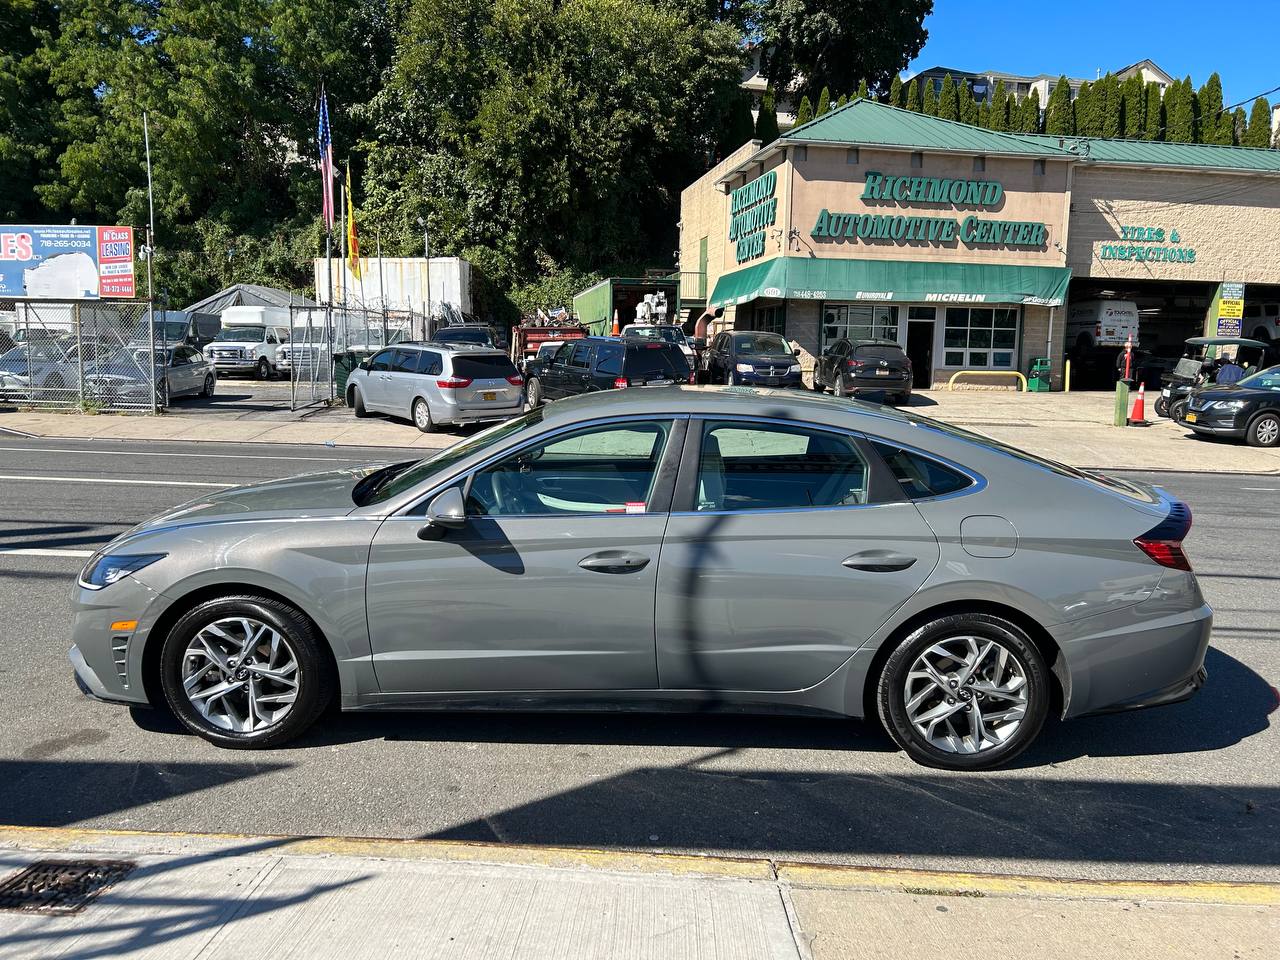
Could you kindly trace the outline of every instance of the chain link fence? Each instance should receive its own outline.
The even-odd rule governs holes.
[[[166,349],[163,324],[158,323],[153,343],[148,303],[141,301],[17,301],[12,318],[0,327],[0,386],[0,402],[28,406],[85,410],[130,411],[161,409],[167,404],[170,349]]]

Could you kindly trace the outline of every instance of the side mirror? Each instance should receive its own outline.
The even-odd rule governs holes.
[[[426,514],[427,522],[418,534],[420,539],[431,539],[435,528],[456,529],[465,526],[466,520],[464,499],[460,488],[454,486],[437,495],[428,506]]]
[[[792,353],[794,356],[799,357],[801,353],[800,348],[796,347],[797,348],[793,348]]]

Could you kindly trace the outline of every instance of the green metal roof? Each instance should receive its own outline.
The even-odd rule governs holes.
[[[798,257],[779,257],[719,276],[708,304],[713,307],[735,306],[759,298],[814,299],[814,291],[822,291],[822,299],[837,301],[902,302],[928,302],[946,305],[985,303],[1061,305],[1065,300],[1070,274],[1070,268],[927,260],[917,261],[863,260]]]
[[[1040,134],[1027,137],[1067,150],[1083,160],[1106,165],[1160,166],[1259,172],[1280,172],[1280,151],[1265,148],[1077,137],[1061,137]]]
[[[980,154],[1072,158],[1074,154],[1045,138],[990,131],[956,121],[946,120],[909,111],[865,99],[856,99],[790,131],[781,140],[790,143],[839,143],[854,146],[883,146]]]

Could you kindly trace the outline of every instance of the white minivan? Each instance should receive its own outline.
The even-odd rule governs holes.
[[[1068,347],[1087,348],[1098,346],[1123,346],[1129,341],[1136,350],[1139,342],[1139,315],[1136,302],[1121,300],[1102,300],[1098,299],[1069,304],[1066,326],[1066,343]]]
[[[219,373],[251,373],[264,380],[274,377],[280,372],[280,347],[289,341],[290,311],[282,308],[255,306],[233,306],[224,310],[221,316],[222,327],[204,351]]]

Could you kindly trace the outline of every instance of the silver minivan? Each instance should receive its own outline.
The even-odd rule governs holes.
[[[405,342],[374,354],[351,373],[346,390],[346,401],[359,419],[374,411],[411,419],[422,432],[429,432],[439,425],[503,420],[521,413],[524,405],[524,380],[512,361],[501,350],[464,344],[428,342]]]

